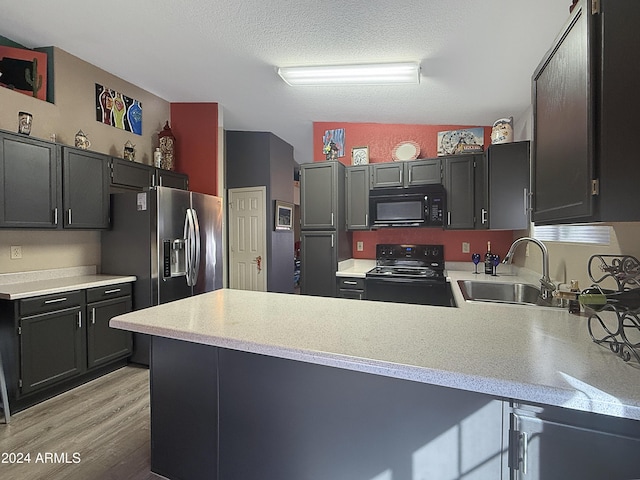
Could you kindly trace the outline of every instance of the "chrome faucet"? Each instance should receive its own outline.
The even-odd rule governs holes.
[[[525,242],[532,242],[539,246],[542,252],[543,267],[542,268],[542,278],[540,279],[541,289],[541,296],[543,299],[547,299],[551,298],[553,292],[555,291],[556,287],[549,277],[549,260],[548,251],[545,245],[540,241],[531,237],[521,237],[513,242],[502,263],[507,264],[511,264],[513,254],[518,245]]]

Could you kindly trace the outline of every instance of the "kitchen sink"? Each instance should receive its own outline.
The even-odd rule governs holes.
[[[540,289],[534,285],[523,283],[508,283],[466,280],[458,280],[458,284],[465,300],[524,305],[555,307],[560,306],[555,299],[544,300],[540,295]]]

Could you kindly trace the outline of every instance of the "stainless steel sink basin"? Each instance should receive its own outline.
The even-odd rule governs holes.
[[[465,300],[525,305],[542,306],[560,306],[555,304],[554,300],[545,300],[540,297],[540,289],[534,285],[522,283],[507,283],[469,280],[457,280]]]

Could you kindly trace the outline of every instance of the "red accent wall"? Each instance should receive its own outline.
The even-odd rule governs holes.
[[[437,132],[447,130],[476,127],[472,125],[429,125],[323,122],[313,122],[313,143],[314,161],[324,161],[326,156],[322,153],[323,145],[322,139],[325,131],[341,128],[345,128],[345,156],[338,159],[345,165],[351,165],[351,148],[357,146],[369,146],[370,163],[378,163],[392,161],[393,148],[402,141],[414,141],[420,145],[420,158],[433,158],[437,156]],[[405,243],[428,244],[432,243],[445,245],[445,257],[447,261],[471,261],[469,253],[462,253],[462,242],[470,242],[470,253],[485,253],[487,241],[491,241],[492,252],[504,257],[513,240],[513,234],[511,230],[506,231],[446,230],[435,228],[384,228],[374,231],[353,232],[353,258],[375,259],[375,246],[379,243]],[[491,127],[484,126],[484,142],[485,148],[490,144]],[[357,241],[363,241],[363,251],[357,251]]]
[[[176,159],[175,163],[176,171],[189,175],[189,187],[192,191],[206,194],[217,195],[218,135],[218,103],[171,103],[170,107],[171,115],[170,127],[176,139]]]

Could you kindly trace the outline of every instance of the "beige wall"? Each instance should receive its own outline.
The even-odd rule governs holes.
[[[588,276],[588,266],[590,257],[595,254],[616,255],[622,254],[631,255],[640,259],[640,222],[627,222],[606,224],[610,226],[610,245],[591,245],[555,242],[544,242],[549,252],[550,275],[554,282],[568,283],[573,279],[578,280],[581,288],[585,288],[593,283]],[[513,263],[541,273],[542,269],[542,260],[540,249],[532,244],[529,249],[529,257],[524,256],[525,246],[520,246]],[[514,238],[529,235],[526,231],[514,232]],[[615,287],[611,283],[610,288]]]
[[[54,47],[54,70],[55,104],[48,103],[14,91],[0,87],[0,129],[16,132],[18,111],[29,111],[34,117],[31,136],[48,140],[54,132],[58,143],[73,145],[76,131],[82,129],[92,143],[91,150],[115,156],[121,157],[125,143],[129,140],[136,145],[136,162],[152,164],[152,153],[157,144],[157,134],[170,118],[170,103],[78,58]],[[45,231],[37,230],[0,230],[0,273],[91,265],[98,265],[100,261],[100,232]],[[114,89],[141,102],[143,111],[142,136],[97,122],[95,110],[95,82]],[[23,260],[11,260],[8,249],[12,245],[23,246]]]

